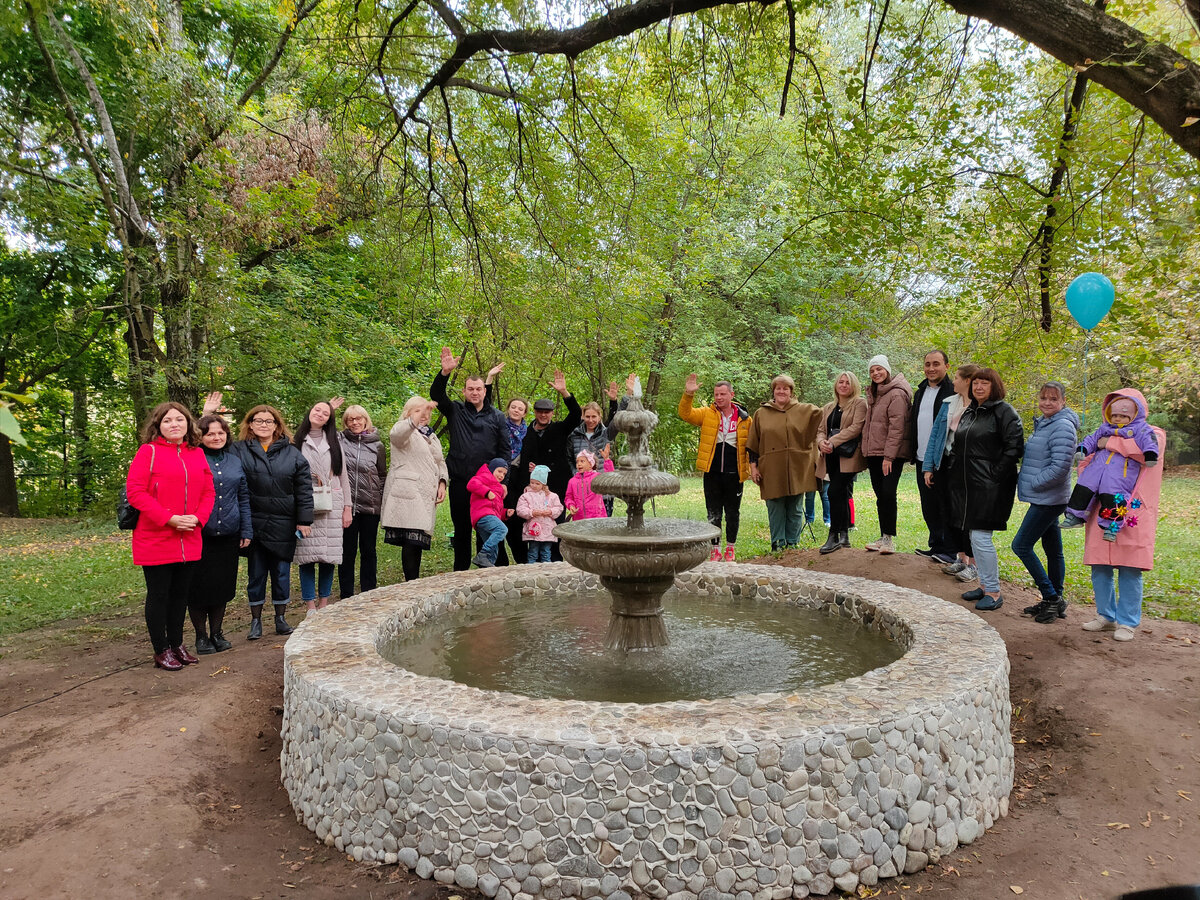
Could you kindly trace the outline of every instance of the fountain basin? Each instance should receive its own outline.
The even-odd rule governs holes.
[[[743,891],[780,898],[847,890],[919,868],[975,838],[1006,812],[1013,776],[1007,653],[997,633],[977,616],[935,598],[882,583],[768,566],[709,563],[676,578],[678,591],[730,597],[730,602],[795,603],[853,619],[884,631],[908,649],[898,661],[855,678],[809,691],[651,704],[540,700],[419,676],[381,659],[378,648],[403,631],[458,607],[594,589],[599,580],[562,563],[439,576],[358,595],[306,620],[286,644],[282,779],[299,819],[322,840],[359,860],[403,864],[425,876],[507,900],[518,894],[555,900],[571,897],[731,897]]]

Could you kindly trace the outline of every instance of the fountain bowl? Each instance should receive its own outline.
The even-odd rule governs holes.
[[[694,592],[742,605],[784,603],[810,607],[886,633],[906,650],[896,662],[817,689],[646,704],[536,699],[413,674],[379,655],[398,635],[465,607],[529,602],[597,588],[598,578],[563,564],[529,565],[437,576],[356,595],[305,620],[285,644],[281,776],[297,818],[321,840],[362,862],[405,865],[419,875],[502,900],[604,898],[801,897],[855,889],[919,869],[974,841],[1007,811],[1013,776],[1007,649],[995,630],[973,613],[919,592],[872,581],[766,565],[705,563],[675,579],[680,599]]]

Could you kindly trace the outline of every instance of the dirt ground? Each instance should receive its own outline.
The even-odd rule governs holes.
[[[105,638],[79,638],[78,622],[19,635],[0,648],[0,897],[5,898],[308,898],[445,898],[462,892],[417,879],[399,867],[366,867],[319,843],[297,823],[279,783],[282,637],[247,644],[244,612],[226,628],[236,647],[176,674],[154,670],[140,621],[103,622]],[[1008,816],[970,847],[960,849],[919,875],[886,881],[870,896],[1003,898],[1021,893],[1034,898],[1113,898],[1127,890],[1200,880],[1200,627],[1147,619],[1132,643],[1122,645],[1079,629],[1092,608],[1073,605],[1066,621],[1045,627],[1020,616],[1020,608],[1035,599],[1029,591],[1008,586],[1004,608],[987,616],[1009,644],[1017,776]],[[822,557],[810,550],[787,555],[782,564],[883,579],[954,601],[962,587],[921,558],[899,554],[885,559],[856,549]]]

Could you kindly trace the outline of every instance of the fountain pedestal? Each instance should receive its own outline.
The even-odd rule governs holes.
[[[593,519],[559,525],[554,529],[564,559],[576,568],[599,575],[602,585],[613,595],[612,615],[604,646],[623,651],[662,647],[670,643],[662,617],[662,597],[674,583],[675,574],[689,570],[705,560],[721,531],[710,523],[673,519],[644,518],[644,502],[652,497],[678,493],[679,479],[655,469],[648,448],[649,436],[657,422],[657,415],[641,407],[639,387],[626,408],[615,415],[613,422],[629,439],[629,453],[621,458],[615,471],[595,476],[590,486],[595,492],[615,496],[627,502],[627,520]]]

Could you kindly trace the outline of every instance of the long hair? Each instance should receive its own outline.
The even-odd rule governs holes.
[[[260,413],[268,413],[274,419],[275,425],[271,440],[272,444],[281,437],[290,439],[291,434],[287,427],[282,413],[275,407],[265,404],[258,404],[250,409],[246,414],[240,424],[238,439],[243,441],[253,439],[257,440],[250,428],[250,421]]]
[[[342,472],[342,454],[332,407],[325,401],[317,401],[329,407],[330,411],[329,418],[321,430],[325,435],[329,447],[331,468],[332,475],[339,476]],[[302,422],[298,427],[293,437],[293,444],[298,448],[302,448],[304,440],[312,430],[310,413],[306,413]]]
[[[167,401],[156,406],[144,424],[140,435],[143,443],[150,443],[161,434],[159,428],[161,421],[167,413],[173,410],[181,412],[187,420],[188,428],[184,438],[184,443],[190,447],[198,447],[200,443],[200,433],[195,418],[189,409],[182,404],[174,401]]]
[[[836,390],[837,383],[843,376],[847,377],[852,388],[852,394],[847,400],[855,399],[861,396],[862,391],[860,381],[855,373],[848,371],[842,371],[834,379],[834,388],[833,392],[835,404],[840,405],[842,401]]]

